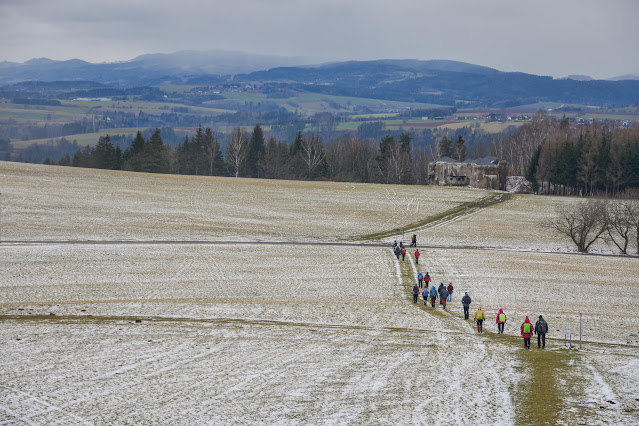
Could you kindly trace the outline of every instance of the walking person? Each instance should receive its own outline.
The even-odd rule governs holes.
[[[524,340],[524,345],[526,349],[530,350],[530,343],[531,337],[533,334],[533,327],[527,315],[523,324],[522,322],[521,329],[521,334]]]
[[[417,301],[419,294],[419,289],[418,284],[416,281],[415,283],[412,290],[413,298],[414,303],[417,303]]]
[[[429,291],[427,287],[424,287],[422,294],[424,305],[426,305],[428,300],[429,295]]]
[[[430,291],[431,305],[434,309],[435,305],[435,301],[437,297],[437,291],[434,285],[432,285]]]
[[[548,331],[548,325],[547,323],[540,314],[538,320],[535,324],[534,330],[537,335],[538,341],[538,347],[545,348],[545,336]]]
[[[442,284],[441,282],[437,290],[440,300],[440,304],[442,304],[441,297],[442,299],[442,292],[444,288],[443,282]]]
[[[401,250],[399,246],[396,246],[395,249],[395,254],[398,261],[399,259],[399,255],[400,257]]]
[[[401,250],[402,260],[403,261],[405,261],[406,248],[404,246]]]
[[[452,302],[452,296],[454,288],[452,284],[453,283],[449,283],[448,288],[447,286],[448,296],[448,301],[451,302]]]
[[[446,309],[446,306],[448,298],[448,292],[446,288],[443,288],[442,291],[441,296],[441,300],[443,307],[443,309]]]
[[[418,279],[419,287],[422,288],[424,275],[420,272],[417,277]],[[423,287],[427,289],[428,288],[427,285]]]
[[[502,311],[504,310],[500,308],[498,313],[496,317],[496,322],[498,326],[498,334],[503,334],[504,330],[504,327],[507,320],[506,314]]]
[[[475,314],[474,318],[477,324],[477,329],[478,333],[483,333],[483,322],[485,318],[485,315],[480,306],[475,313]]]
[[[419,262],[420,253],[418,249],[416,249],[414,255],[416,262],[417,265]]]
[[[464,293],[466,294],[462,297],[461,302],[463,306],[465,320],[469,320],[469,306],[471,303],[471,299],[467,292]]]
[[[425,288],[427,288],[430,284],[431,280],[432,282],[431,276],[430,276],[428,271],[427,270],[425,277],[424,275]]]

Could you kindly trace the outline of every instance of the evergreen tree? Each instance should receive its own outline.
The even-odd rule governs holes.
[[[210,176],[224,176],[226,173],[226,169],[223,156],[221,152],[219,141],[210,128],[207,128],[204,134],[204,146],[206,147],[206,151],[209,164],[208,169]]]
[[[446,136],[444,136],[442,140],[439,143],[439,154],[440,158],[443,157],[448,157],[452,158],[453,156],[453,141]]]
[[[525,175],[526,179],[531,182],[533,191],[536,192],[539,190],[539,183],[536,175],[540,157],[542,148],[541,144],[537,149],[533,155],[531,159]]]
[[[63,166],[71,166],[72,164],[72,162],[70,154],[68,152],[64,154],[58,162],[58,165]]]
[[[466,161],[466,150],[465,141],[462,135],[460,133],[457,140],[454,144],[452,148],[452,158],[456,159],[462,162]]]
[[[92,163],[92,167],[103,169],[115,169],[117,160],[115,148],[110,139],[110,135],[102,136],[95,148],[91,151]]]
[[[247,171],[249,176],[256,178],[261,177],[262,173],[261,172],[263,165],[265,153],[265,145],[263,132],[260,125],[256,124],[255,126],[249,142],[247,157]]]

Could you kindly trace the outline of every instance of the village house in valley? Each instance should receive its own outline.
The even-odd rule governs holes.
[[[488,157],[477,159],[469,159],[462,162],[458,160],[448,157],[444,157],[432,162],[428,166],[428,171],[427,184],[431,185],[450,186],[470,186],[476,188],[502,190],[506,190],[507,166],[505,161],[501,161],[496,157]]]

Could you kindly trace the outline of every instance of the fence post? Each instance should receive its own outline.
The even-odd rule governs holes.
[[[580,337],[579,341],[580,343],[579,348],[581,351],[582,345],[582,313],[580,313]]]

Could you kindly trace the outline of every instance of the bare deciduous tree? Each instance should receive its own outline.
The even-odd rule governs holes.
[[[628,200],[624,203],[625,215],[631,224],[634,229],[635,238],[637,254],[639,255],[639,200],[636,199],[632,200]]]
[[[586,202],[582,201],[560,209],[557,212],[557,216],[549,221],[546,225],[558,233],[569,237],[576,244],[578,252],[587,253],[590,247],[607,229],[606,210],[605,201],[591,199]]]
[[[231,135],[227,146],[226,159],[228,166],[232,175],[239,177],[242,171],[246,159],[248,148],[248,135],[238,127]]]
[[[631,217],[632,211],[632,201],[626,200],[622,200],[618,201],[610,201],[606,203],[606,218],[607,228],[606,230],[608,235],[607,240],[613,242],[623,254],[627,254],[628,247],[633,229],[633,225]]]
[[[323,144],[321,138],[314,134],[312,134],[303,139],[301,146],[302,158],[307,170],[308,178],[311,179],[319,166],[325,158],[325,154]]]

